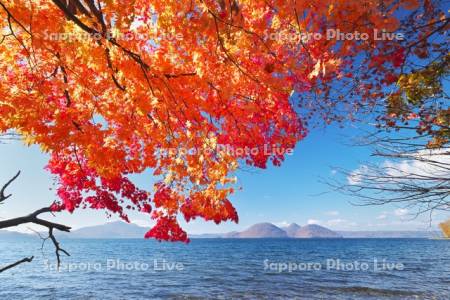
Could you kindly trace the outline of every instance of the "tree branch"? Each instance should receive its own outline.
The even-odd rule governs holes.
[[[70,232],[71,227],[42,219],[38,216],[44,213],[52,212],[51,207],[44,207],[28,215],[11,219],[0,221],[0,229],[3,229],[13,227],[24,224],[31,223],[46,227],[48,230],[48,238],[43,240],[49,239],[52,241],[55,248],[55,252],[57,260],[58,270],[61,262],[60,255],[62,253],[68,256],[71,255],[65,250],[61,248],[59,243],[56,239],[53,233],[55,229],[66,232]],[[16,175],[5,184],[0,191],[0,203],[5,200],[9,198],[12,194],[6,195],[4,194],[7,187],[20,175],[20,170]],[[0,269],[0,273],[16,266],[23,263],[32,261],[34,257],[28,257],[30,258],[25,258],[12,264]]]
[[[2,221],[0,221],[0,229],[8,228],[17,226],[23,224],[32,223],[46,227],[49,229],[53,229],[54,228],[66,232],[70,232],[71,228],[65,225],[60,224],[52,222],[38,218],[40,214],[48,212],[52,212],[51,211],[50,207],[46,207],[38,210],[26,216],[11,219]]]
[[[10,197],[11,197],[11,194],[7,195],[5,195],[5,191],[8,186],[20,175],[21,171],[17,171],[19,172],[5,184],[0,191],[0,203],[1,203]]]
[[[34,256],[30,256],[32,257],[25,258],[14,263],[6,266],[2,268],[0,268],[0,273],[1,273],[17,266],[23,263],[28,262],[32,262],[32,261],[34,258]]]

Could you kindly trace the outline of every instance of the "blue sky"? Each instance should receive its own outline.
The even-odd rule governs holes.
[[[282,225],[293,222],[303,225],[309,223],[317,223],[336,230],[431,230],[438,222],[450,217],[442,213],[434,214],[431,229],[428,215],[413,220],[409,210],[394,206],[373,206],[367,207],[355,206],[349,203],[356,200],[332,191],[323,181],[340,175],[335,173],[333,167],[341,167],[351,170],[355,169],[370,158],[370,149],[349,145],[355,134],[362,133],[351,123],[346,129],[340,129],[336,126],[312,130],[307,138],[299,143],[292,156],[288,156],[281,167],[270,167],[266,170],[253,169],[238,172],[239,184],[244,188],[232,197],[232,201],[239,212],[240,220],[239,224],[225,223],[218,225],[198,220],[184,225],[189,233],[211,233],[241,230],[257,222],[271,222],[277,225]],[[46,156],[40,152],[38,147],[27,147],[18,142],[0,145],[0,164],[2,168],[0,175],[0,183],[5,182],[20,169],[23,175],[7,190],[14,195],[0,206],[0,219],[23,215],[50,204],[55,198],[51,176],[44,169],[46,162]],[[65,213],[58,213],[55,217],[47,216],[53,220],[78,228],[113,221],[117,218],[107,219],[103,211],[79,210],[72,215]],[[140,186],[151,190],[152,179],[150,174],[134,176],[134,181]],[[132,221],[140,225],[151,226],[148,215],[131,215]],[[29,226],[22,226],[19,230],[26,231]]]

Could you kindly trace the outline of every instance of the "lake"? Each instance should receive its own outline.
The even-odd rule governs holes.
[[[56,270],[53,246],[49,242],[42,252],[40,239],[10,239],[0,241],[0,266],[31,255],[35,256],[34,261],[0,274],[0,299],[446,299],[450,299],[450,241],[419,239],[193,239],[189,245],[177,243],[161,243],[151,240],[136,239],[112,240],[61,240],[62,247],[71,253],[71,257],[62,257],[63,263],[60,270]]]

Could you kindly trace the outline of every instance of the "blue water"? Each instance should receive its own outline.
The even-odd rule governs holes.
[[[145,240],[61,240],[62,246],[71,253],[71,257],[62,257],[63,263],[59,272],[55,270],[55,257],[50,243],[41,251],[40,240],[0,240],[0,266],[30,255],[35,255],[34,261],[0,274],[0,299],[446,299],[450,299],[450,241],[417,239],[328,239],[324,240],[264,239],[249,240],[221,239],[194,239],[189,245],[157,242]]]

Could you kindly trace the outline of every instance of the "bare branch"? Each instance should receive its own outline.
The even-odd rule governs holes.
[[[7,143],[11,141],[15,141],[20,140],[21,137],[20,134],[19,134],[12,132],[8,132],[0,134],[0,144]]]
[[[427,149],[426,144],[427,138],[420,138],[416,135],[404,135],[396,136],[382,130],[371,135],[360,145],[374,147],[372,156],[381,160],[362,164],[357,170],[348,170],[340,168],[335,168],[344,179],[339,179],[325,182],[336,191],[359,199],[355,205],[382,205],[391,203],[416,209],[418,214],[421,214],[435,210],[450,211],[450,152],[447,144],[438,149]]]
[[[4,185],[0,191],[0,203],[1,203],[10,197],[11,197],[11,194],[5,195],[5,191],[8,186],[20,175],[21,171],[17,171],[19,172],[13,177]]]
[[[65,225],[60,224],[52,222],[38,218],[40,214],[52,211],[50,207],[46,207],[38,210],[26,216],[0,221],[0,229],[8,228],[17,226],[23,224],[32,223],[46,227],[50,229],[54,228],[66,232],[70,232],[71,228]]]
[[[57,258],[57,268],[59,269],[61,261],[60,256],[61,251],[63,253],[67,256],[70,256],[70,254],[65,250],[61,248],[59,243],[56,239],[53,233],[53,228],[49,228],[49,237],[53,243],[55,248],[55,254]]]
[[[25,258],[16,262],[6,266],[2,268],[0,268],[0,273],[1,273],[17,266],[23,263],[28,262],[32,262],[32,261],[34,258],[34,256],[30,256],[32,257]]]
[[[57,260],[57,265],[59,270],[61,261],[60,257],[62,253],[68,256],[71,256],[67,251],[61,248],[59,243],[56,239],[54,235],[54,229],[66,232],[70,232],[71,227],[39,218],[40,214],[52,212],[51,207],[44,207],[28,215],[11,219],[0,221],[0,229],[8,228],[13,227],[24,224],[31,223],[46,227],[48,230],[48,237],[43,239],[39,233],[39,235],[43,241],[43,246],[47,239],[51,240],[55,248],[55,252]],[[20,170],[15,176],[6,183],[0,191],[0,203],[8,198],[12,195],[5,195],[4,193],[6,188],[20,175]],[[25,258],[17,262],[0,269],[0,273],[16,266],[25,262],[32,262],[33,257]]]

